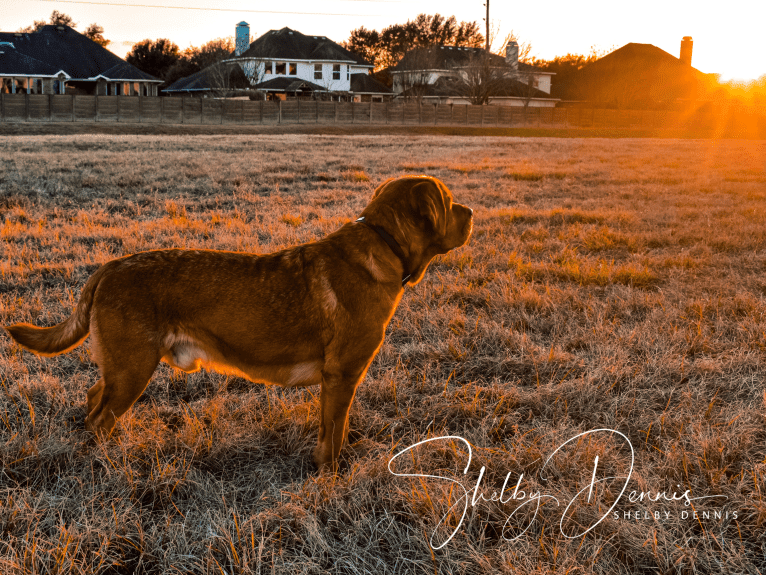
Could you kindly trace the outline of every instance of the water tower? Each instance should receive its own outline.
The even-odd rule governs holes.
[[[249,24],[243,21],[236,25],[235,44],[235,56],[239,56],[249,48],[250,40],[250,33]]]

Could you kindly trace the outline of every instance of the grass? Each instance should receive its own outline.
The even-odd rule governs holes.
[[[440,177],[475,214],[474,234],[468,246],[435,260],[421,285],[407,290],[351,410],[350,439],[338,476],[318,476],[309,462],[318,426],[318,388],[276,389],[213,373],[181,374],[161,365],[145,393],[107,441],[98,441],[83,430],[85,392],[98,376],[86,345],[56,359],[37,358],[0,337],[0,572],[81,573],[754,573],[765,571],[766,463],[766,144],[758,141],[482,137],[390,134],[177,134],[148,135],[9,136],[0,141],[0,321],[52,325],[69,315],[87,278],[104,261],[141,250],[178,246],[267,252],[321,237],[356,217],[380,180],[412,171]],[[419,442],[448,434],[470,441],[473,459],[465,476],[468,448],[460,440],[425,443],[391,463],[396,473],[433,474],[474,488],[482,467],[481,494],[448,544],[434,550],[459,524],[461,487],[444,479],[395,477],[387,468],[393,455]],[[542,465],[566,440],[603,427],[628,437],[636,455],[631,480],[615,511],[584,536],[567,538],[595,523],[615,501],[623,484],[604,479],[587,495],[595,464],[598,479],[628,474],[631,453],[621,435],[596,433],[571,443]],[[725,498],[694,500],[697,520],[682,500],[639,498],[639,493],[684,493]],[[488,501],[510,473],[504,502]],[[536,512],[529,495],[554,495]],[[562,523],[563,509],[583,489]]]

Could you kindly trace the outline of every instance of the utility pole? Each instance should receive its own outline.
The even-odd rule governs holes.
[[[490,29],[489,6],[489,0],[486,0],[486,16],[485,20],[486,24],[486,35],[485,40],[486,48],[486,52],[489,53],[490,49]]]

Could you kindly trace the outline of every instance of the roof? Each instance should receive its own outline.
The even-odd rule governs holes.
[[[636,66],[641,69],[654,69],[662,67],[667,67],[677,70],[689,70],[690,67],[682,63],[680,59],[651,44],[629,43],[589,64],[585,67],[589,70],[596,70],[617,67],[623,67],[627,65]],[[703,74],[697,70],[691,68],[694,74]]]
[[[327,91],[325,87],[319,85],[299,78],[289,77],[278,77],[255,85],[252,89],[259,90],[270,91],[289,92],[293,92],[307,89],[311,91]]]
[[[222,63],[215,63],[191,75],[181,78],[166,88],[161,91],[166,92],[194,92],[214,90],[220,92],[227,92],[250,88],[250,83],[244,74],[240,66],[235,63],[227,64],[224,69],[219,68]],[[221,84],[225,76],[229,77],[225,83]],[[218,83],[218,87],[211,86],[211,79],[214,85]]]
[[[445,70],[467,66],[474,60],[485,55],[485,49],[479,48],[438,45],[425,48],[419,48],[408,51],[391,71],[398,72],[414,70]],[[504,67],[508,66],[506,59],[502,56],[490,53],[490,66],[495,67]],[[551,74],[539,68],[523,62],[518,62],[518,69],[523,72],[534,72],[542,74]]]
[[[0,75],[41,76],[56,76],[61,70],[50,64],[20,53],[12,46],[4,45],[0,45]]]
[[[270,30],[251,43],[247,50],[237,58],[246,58],[296,60],[347,62],[372,68],[371,64],[358,55],[351,52],[324,36],[308,36],[289,28],[285,27],[279,30]]]
[[[0,42],[9,42],[13,44],[17,53],[28,57],[65,72],[73,79],[94,79],[99,76],[112,80],[161,82],[160,80],[139,70],[97,43],[69,27],[48,25],[35,32],[27,33],[0,33]],[[4,73],[3,61],[0,59],[0,74]]]
[[[515,79],[509,78],[503,78],[492,91],[491,98],[510,98],[558,100],[550,95]],[[467,97],[465,86],[458,84],[456,78],[444,77],[440,77],[434,84],[430,84],[426,86],[418,87],[417,91],[419,96],[428,97]],[[408,89],[402,95],[407,96]]]
[[[166,92],[187,91],[185,92],[211,90],[208,79],[207,69],[203,69],[189,76],[180,79],[161,91]]]
[[[578,73],[575,80],[577,93],[580,99],[619,103],[624,106],[646,104],[650,102],[672,101],[676,99],[693,99],[699,94],[702,84],[706,81],[707,75],[680,61],[680,59],[651,44],[630,43],[583,67]]]
[[[393,94],[392,90],[368,74],[362,73],[357,73],[355,74],[351,74],[350,87],[350,92],[358,94]]]

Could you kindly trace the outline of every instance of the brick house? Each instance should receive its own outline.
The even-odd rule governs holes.
[[[48,25],[38,31],[29,33],[22,32],[0,33],[0,92],[9,93],[52,94],[80,94],[157,96],[157,87],[162,81],[139,70],[97,43],[69,27]]]

